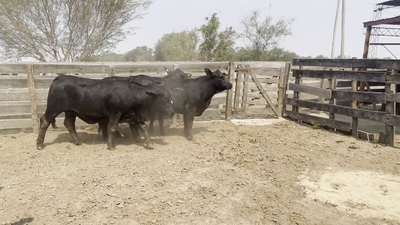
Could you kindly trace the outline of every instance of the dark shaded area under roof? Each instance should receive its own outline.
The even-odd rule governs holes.
[[[386,24],[384,25],[400,25],[400,16],[395,16],[397,17],[393,17],[379,20],[374,21],[364,22],[364,27],[380,25]]]
[[[392,1],[387,1],[376,4],[378,5],[393,6],[400,6],[400,0],[390,0]]]

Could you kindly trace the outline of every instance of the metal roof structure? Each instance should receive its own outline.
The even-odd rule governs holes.
[[[392,0],[390,1],[382,2],[375,5],[393,6],[400,6],[400,0]]]

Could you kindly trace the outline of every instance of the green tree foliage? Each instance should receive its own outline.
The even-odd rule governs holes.
[[[261,16],[259,11],[253,11],[251,14],[244,18],[245,19],[241,22],[243,30],[242,36],[248,43],[247,49],[252,52],[253,56],[252,60],[268,60],[268,57],[271,57],[269,51],[276,49],[272,53],[277,53],[276,50],[280,40],[287,36],[291,35],[291,25],[293,20],[280,19],[274,24],[271,16],[266,16],[263,20],[259,20]]]
[[[99,62],[124,62],[126,61],[124,56],[123,54],[119,54],[111,52],[106,52],[108,53],[103,53],[99,55],[93,56],[90,61]]]
[[[196,54],[196,50],[198,43],[198,36],[196,30],[189,31],[175,32],[163,35],[163,37],[156,43],[155,48],[155,61],[191,61],[195,60],[197,56]]]
[[[112,48],[119,42],[123,40],[125,36],[133,33],[133,27],[126,27],[129,22],[142,18],[152,1],[148,0],[30,0],[0,0],[0,43],[3,49],[3,55],[8,58],[31,57],[39,61],[90,61],[92,57]]]
[[[267,52],[266,58],[270,61],[292,61],[292,59],[296,58],[300,58],[299,57],[296,53],[288,51],[282,48],[274,48]]]
[[[317,59],[327,59],[330,57],[327,57],[321,54],[322,55],[318,55],[314,58]]]
[[[210,18],[206,18],[207,23],[201,26],[199,30],[202,36],[202,42],[199,47],[200,55],[200,59],[204,61],[221,61],[229,59],[232,55],[233,45],[234,47],[236,36],[236,32],[230,26],[223,31],[219,32],[220,24],[219,18],[215,12]]]
[[[153,49],[146,46],[139,46],[132,50],[126,53],[125,53],[124,57],[126,61],[134,61],[132,62],[141,61],[153,61],[154,59],[153,53]]]

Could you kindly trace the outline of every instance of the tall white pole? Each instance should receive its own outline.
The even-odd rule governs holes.
[[[334,26],[333,34],[332,45],[331,54],[331,58],[332,58],[336,57],[334,55],[335,50],[336,34],[338,19],[339,18],[338,15],[339,15],[340,3],[341,0],[338,0],[337,2],[337,6],[335,19]]]
[[[342,60],[345,56],[344,57],[344,53],[345,47],[344,49],[345,41],[345,9],[346,3],[345,5],[345,0],[342,0],[342,16],[341,33],[341,56]]]

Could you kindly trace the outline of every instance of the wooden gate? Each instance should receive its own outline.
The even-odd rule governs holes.
[[[251,114],[255,110],[248,109],[249,104],[254,104],[254,102],[249,102],[249,95],[256,90],[261,96],[261,100],[265,100],[264,108],[268,107],[272,110],[273,116],[281,116],[282,114],[283,104],[285,96],[285,92],[288,81],[289,74],[290,70],[290,63],[286,63],[285,67],[277,68],[269,68],[270,71],[273,71],[276,76],[269,77],[261,74],[259,74],[259,77],[263,77],[261,81],[256,74],[249,65],[245,65],[239,64],[234,68],[233,78],[234,88],[234,94],[233,98],[232,107],[233,114],[237,115],[242,114]],[[267,91],[264,87],[273,84],[279,86],[275,91],[276,96],[270,96]],[[260,99],[258,97],[254,97],[254,93],[250,101],[256,99]],[[255,86],[255,88],[249,88],[250,85]],[[276,101],[272,100],[276,97]]]

